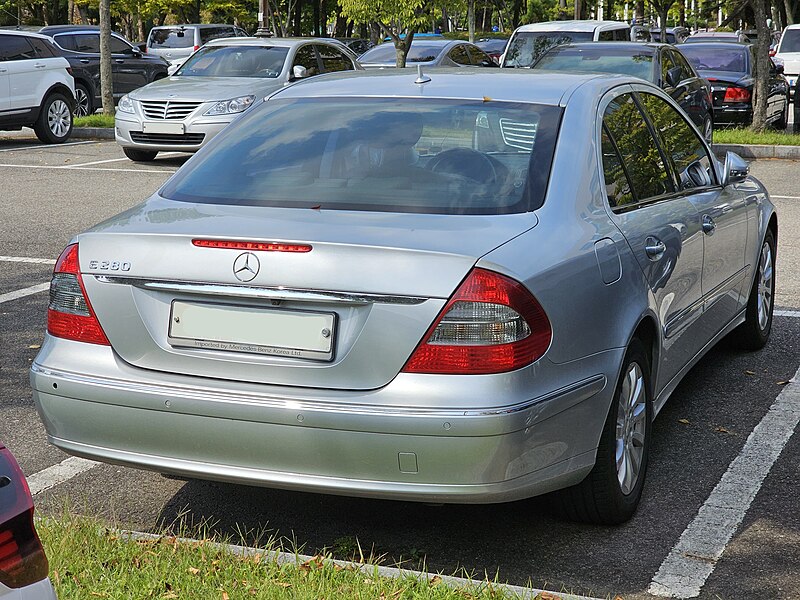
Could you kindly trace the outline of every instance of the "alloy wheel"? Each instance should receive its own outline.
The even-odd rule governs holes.
[[[75,114],[77,117],[81,117],[88,116],[89,112],[89,97],[84,88],[76,87],[75,93],[76,97],[76,107]]]
[[[71,116],[69,107],[63,100],[57,99],[49,106],[47,115],[48,125],[51,132],[56,136],[60,138],[65,136],[69,131],[71,124]]]
[[[618,398],[618,406],[616,424],[616,434],[615,455],[618,483],[623,494],[627,495],[631,493],[635,487],[642,469],[647,421],[647,396],[644,376],[641,368],[638,363],[634,362],[628,366]]]
[[[763,245],[759,262],[757,307],[759,328],[764,331],[769,323],[770,309],[773,298],[773,261],[771,247],[766,241]]]

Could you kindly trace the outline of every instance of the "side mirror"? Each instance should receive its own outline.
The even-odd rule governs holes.
[[[307,77],[307,70],[304,66],[300,65],[294,65],[292,71],[293,80],[301,79]]]
[[[745,180],[749,173],[749,165],[740,156],[735,153],[727,151],[723,167],[723,186],[727,186],[731,184],[739,183]]]
[[[681,81],[682,71],[680,67],[673,67],[666,72],[666,77],[665,77],[667,85],[672,88],[676,88]]]

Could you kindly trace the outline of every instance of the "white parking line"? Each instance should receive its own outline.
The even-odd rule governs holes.
[[[7,164],[0,163],[0,167],[18,169],[22,168],[31,169],[69,170],[82,170],[91,171],[114,172],[152,173],[175,173],[176,169],[165,169],[161,170],[149,169],[126,169],[110,168],[92,167],[70,166],[34,165],[29,165]]]
[[[92,140],[87,141],[80,141],[57,144],[41,144],[26,146],[12,148],[0,149],[0,152],[10,152],[35,149],[36,150],[45,148],[62,147],[98,143],[103,143]]]
[[[99,464],[93,461],[77,457],[70,457],[57,464],[42,470],[27,477],[28,485],[33,496],[65,482]]]
[[[81,163],[73,165],[67,165],[61,166],[58,168],[69,169],[76,169],[82,167],[108,163],[126,161],[130,161],[130,159],[126,157],[121,157],[123,158],[110,159],[94,161],[85,163]],[[177,152],[159,152],[159,156],[161,157],[179,155],[185,153]]]
[[[774,316],[785,317],[800,318],[800,310],[774,310]]]
[[[770,197],[775,199],[790,200],[800,200],[800,197],[796,196],[789,196],[775,195],[771,195]]]
[[[41,264],[54,265],[56,261],[54,259],[44,258],[21,257],[11,256],[0,256],[0,262],[15,262],[37,264]]]
[[[684,599],[697,597],[742,521],[768,473],[793,434],[800,419],[800,368],[791,381],[778,396],[766,415],[750,434],[744,446],[662,564],[650,584],[648,592],[653,595]]]
[[[4,294],[0,294],[0,304],[30,295],[49,290],[50,284],[49,282],[25,288]]]

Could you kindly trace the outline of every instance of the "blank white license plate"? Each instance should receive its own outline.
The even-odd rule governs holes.
[[[184,123],[156,122],[143,122],[143,133],[160,134],[166,134],[183,135],[185,132]]]
[[[266,308],[173,301],[171,309],[168,342],[174,346],[178,346],[321,360],[332,360],[333,356],[336,315],[332,313],[322,313]]]

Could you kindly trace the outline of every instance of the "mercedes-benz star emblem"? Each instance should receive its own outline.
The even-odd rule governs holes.
[[[233,271],[236,278],[243,282],[248,282],[254,279],[257,275],[260,269],[260,262],[255,254],[247,252],[239,255],[235,260],[233,266]]]

